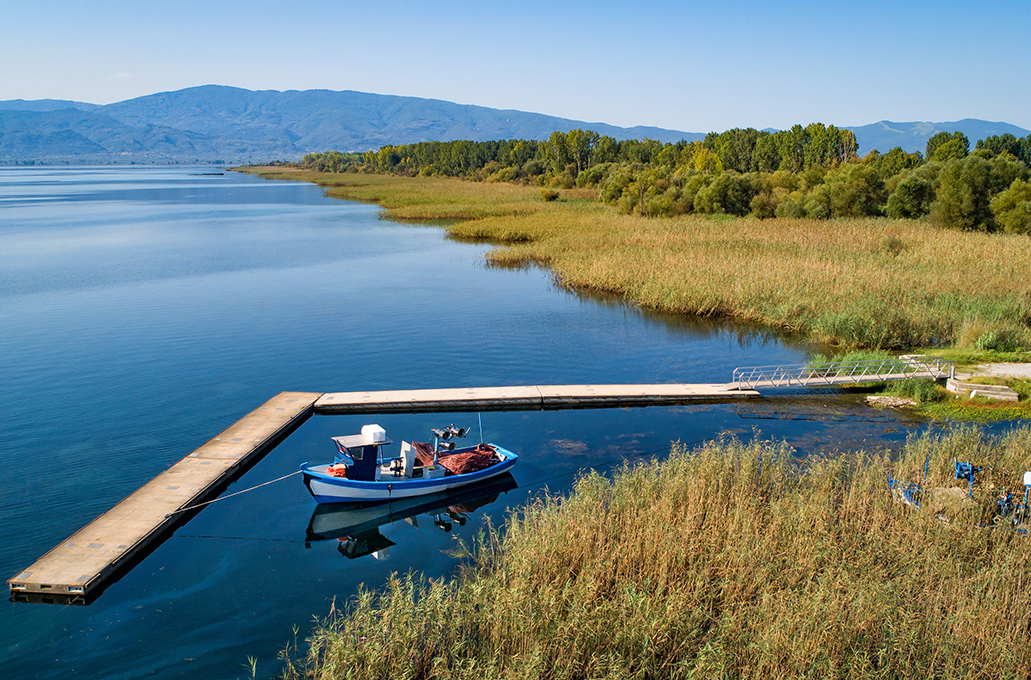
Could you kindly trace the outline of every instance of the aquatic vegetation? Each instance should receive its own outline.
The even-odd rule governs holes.
[[[965,427],[943,435],[912,439],[901,454],[833,454],[800,462],[785,445],[723,440],[692,451],[676,445],[668,461],[623,469],[610,480],[594,472],[582,478],[568,498],[541,498],[477,541],[466,569],[456,579],[431,581],[414,574],[394,577],[379,594],[365,590],[318,626],[305,653],[290,649],[287,677],[587,678],[608,677],[1024,677],[1031,673],[1031,650],[1025,640],[1031,625],[1031,594],[1024,580],[1031,561],[1025,537],[1010,531],[981,529],[971,523],[992,512],[990,497],[968,511],[972,518],[945,523],[893,501],[885,477],[920,480],[930,487],[967,489],[954,479],[954,459],[970,460],[985,468],[982,484],[1018,490],[1022,473],[1031,467],[1031,430],[1024,428],[996,438]]]
[[[1031,420],[1031,407],[1027,404],[1016,404],[985,399],[976,398],[972,400],[960,398],[941,401],[921,407],[920,412],[925,415],[938,420],[955,422],[978,423],[984,423],[1026,419]]]

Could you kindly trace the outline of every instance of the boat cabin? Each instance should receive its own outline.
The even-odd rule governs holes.
[[[346,465],[346,478],[361,481],[376,481],[379,477],[381,458],[380,447],[393,443],[386,436],[385,430],[377,424],[362,426],[361,434],[332,437],[338,448],[336,462]]]
[[[419,477],[425,478],[442,477],[447,472],[444,468],[434,464],[430,464],[428,460],[435,460],[436,451],[427,444],[402,441],[399,456],[384,457],[381,448],[392,443],[386,436],[385,430],[377,424],[364,425],[359,435],[338,436],[332,438],[338,449],[334,464],[328,471],[331,475],[344,477],[357,481],[377,481],[386,475],[408,478]]]

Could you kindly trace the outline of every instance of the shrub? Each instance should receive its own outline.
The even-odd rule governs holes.
[[[617,204],[620,200],[625,190],[635,178],[635,173],[629,168],[623,166],[609,172],[601,187],[600,198],[603,202],[611,204]]]
[[[941,182],[936,193],[936,198],[931,207],[931,215],[934,222],[942,227],[964,229],[991,230],[995,223],[989,205],[991,189],[991,164],[978,156],[970,156],[959,160],[952,160],[943,167],[941,175]]]
[[[777,202],[773,194],[764,192],[755,195],[750,204],[751,214],[754,218],[761,219],[772,218],[776,215]]]
[[[805,217],[806,213],[803,203],[801,201],[801,193],[796,191],[792,193],[780,200],[775,209],[775,216],[779,218],[788,218],[797,219]]]
[[[487,178],[487,181],[494,182],[510,182],[517,178],[517,172],[515,168],[506,167],[499,170]]]
[[[543,200],[547,202],[555,201],[559,198],[560,192],[557,190],[545,188],[540,188],[540,195]]]
[[[825,185],[821,184],[808,193],[805,198],[804,204],[805,216],[815,219],[828,219],[831,215],[831,200],[830,189]]]
[[[889,235],[882,238],[879,244],[879,251],[885,254],[896,257],[909,248],[903,240],[893,235]]]
[[[928,214],[934,197],[934,191],[932,182],[916,173],[909,173],[898,183],[893,192],[889,195],[886,207],[886,215],[891,218],[917,218]]]
[[[694,201],[694,208],[697,212],[706,213],[724,213],[742,216],[747,215],[751,208],[751,202],[754,195],[751,182],[747,176],[731,172],[727,172],[718,175],[708,186],[697,192]]]
[[[603,180],[611,165],[607,163],[592,166],[577,175],[576,184],[579,187],[591,187],[598,186]]]
[[[849,163],[827,176],[827,183],[830,187],[832,215],[836,217],[855,217],[881,215],[881,205],[886,201],[887,195],[883,182],[873,167],[859,163]]]
[[[1005,231],[1015,233],[1031,233],[1031,184],[1021,179],[1015,179],[1007,190],[1003,191],[990,201],[990,206],[997,222]]]
[[[931,208],[932,219],[941,226],[964,229],[993,230],[997,225],[991,207],[992,196],[1012,187],[1015,181],[1028,178],[1028,168],[1010,156],[997,156],[988,161],[975,155],[947,163],[942,169],[941,180],[936,192],[936,199]]]
[[[798,190],[801,182],[799,175],[786,170],[778,170],[771,175],[770,180],[774,188],[781,188],[791,192]]]
[[[525,162],[522,168],[522,174],[527,177],[535,177],[544,173],[544,165],[541,161],[534,159]]]
[[[576,186],[576,181],[571,170],[568,168],[559,174],[551,175],[550,174],[547,183],[548,185],[562,189],[571,189]]]

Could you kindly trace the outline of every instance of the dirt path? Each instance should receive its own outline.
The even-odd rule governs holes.
[[[994,364],[983,364],[978,366],[968,374],[971,376],[1012,377],[1018,378],[1031,379],[1031,363],[996,363]]]

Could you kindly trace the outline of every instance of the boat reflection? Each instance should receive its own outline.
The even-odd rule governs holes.
[[[424,514],[432,517],[434,526],[444,531],[451,531],[454,523],[464,526],[472,512],[497,500],[500,495],[519,486],[508,472],[475,485],[466,486],[451,493],[446,492],[402,499],[379,504],[358,507],[353,504],[321,504],[316,506],[307,530],[306,547],[310,548],[313,541],[338,540],[338,551],[350,560],[371,554],[378,559],[385,558],[394,542],[379,532],[381,526],[403,520],[418,528],[418,515]]]

